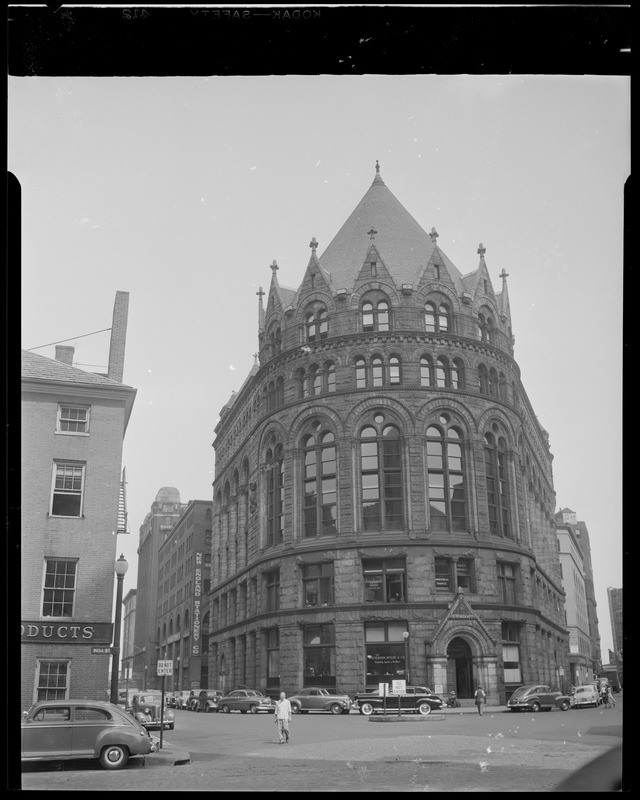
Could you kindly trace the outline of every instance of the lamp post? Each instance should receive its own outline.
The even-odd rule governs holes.
[[[117,579],[117,583],[113,651],[110,699],[111,703],[117,704],[118,698],[118,677],[120,650],[121,620],[123,584],[124,577],[128,569],[128,563],[122,553],[115,564],[115,571]]]
[[[403,635],[405,651],[405,680],[408,685],[410,680],[409,667],[409,650],[408,646],[409,636],[409,632],[404,630]]]

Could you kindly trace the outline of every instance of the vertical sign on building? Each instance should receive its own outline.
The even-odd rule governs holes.
[[[195,559],[194,596],[193,620],[192,637],[192,656],[200,656],[200,623],[201,605],[202,583],[202,576],[203,552],[195,552]]]

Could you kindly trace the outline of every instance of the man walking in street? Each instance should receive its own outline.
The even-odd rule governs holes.
[[[290,702],[286,697],[285,691],[280,693],[280,699],[275,702],[275,722],[277,726],[280,744],[284,744],[289,742],[289,729],[292,711]]]

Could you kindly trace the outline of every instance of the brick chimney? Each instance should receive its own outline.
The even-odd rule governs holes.
[[[55,360],[72,366],[74,355],[75,349],[73,346],[63,345],[56,345],[55,350]]]
[[[114,305],[110,344],[108,370],[108,377],[111,379],[121,383],[123,379],[124,365],[124,359],[128,314],[129,292],[117,291]]]

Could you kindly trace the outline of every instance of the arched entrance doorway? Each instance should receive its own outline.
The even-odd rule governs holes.
[[[463,699],[473,697],[472,653],[469,644],[462,638],[456,636],[450,643],[447,649],[447,684],[449,688],[454,690],[459,698]]]

